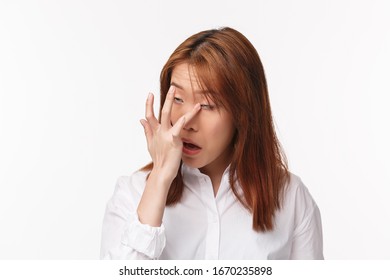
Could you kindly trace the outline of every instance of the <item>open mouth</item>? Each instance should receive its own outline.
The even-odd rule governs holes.
[[[202,148],[198,146],[195,144],[188,142],[186,142],[190,140],[182,139],[183,143],[183,153],[189,156],[194,156],[200,152]]]
[[[191,143],[183,142],[184,149],[185,148],[189,150],[192,150],[193,151],[201,149],[200,147]]]

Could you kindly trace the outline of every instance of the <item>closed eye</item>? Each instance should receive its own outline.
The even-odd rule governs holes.
[[[182,102],[184,101],[180,98],[174,97],[174,102],[180,104],[184,103]]]
[[[201,104],[201,108],[207,110],[212,110],[216,107],[214,105],[206,104]]]
[[[201,109],[206,110],[212,110],[216,107],[214,106],[216,105],[204,104],[199,105],[201,106]],[[182,104],[184,103],[183,99],[176,97],[174,97],[174,103],[178,104]]]

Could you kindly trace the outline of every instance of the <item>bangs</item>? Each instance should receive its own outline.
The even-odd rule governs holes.
[[[189,62],[189,70],[193,71],[197,78],[197,84],[203,93],[207,101],[210,102],[210,100],[217,105],[217,109],[222,108],[220,107],[227,109],[228,107],[226,102],[226,98],[224,95],[223,87],[221,82],[221,78],[219,74],[219,69],[215,69],[214,65],[209,63],[203,59],[196,59],[198,60],[192,59],[194,60]]]

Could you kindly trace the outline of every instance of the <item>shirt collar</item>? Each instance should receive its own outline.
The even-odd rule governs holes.
[[[188,166],[184,163],[182,163],[181,169],[181,173],[184,181],[185,183],[189,181],[187,180],[191,180],[191,181],[198,178],[205,178],[205,177],[209,178],[208,175],[201,173],[199,169],[197,168],[193,168]],[[229,164],[222,175],[221,184],[225,181],[228,182],[228,180],[230,172],[230,164]]]

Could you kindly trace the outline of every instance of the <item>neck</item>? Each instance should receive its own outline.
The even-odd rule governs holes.
[[[222,155],[212,163],[199,169],[201,173],[202,173],[209,176],[211,180],[213,187],[215,197],[217,193],[221,182],[222,176],[224,172],[231,162],[232,153],[230,151],[228,154]]]

